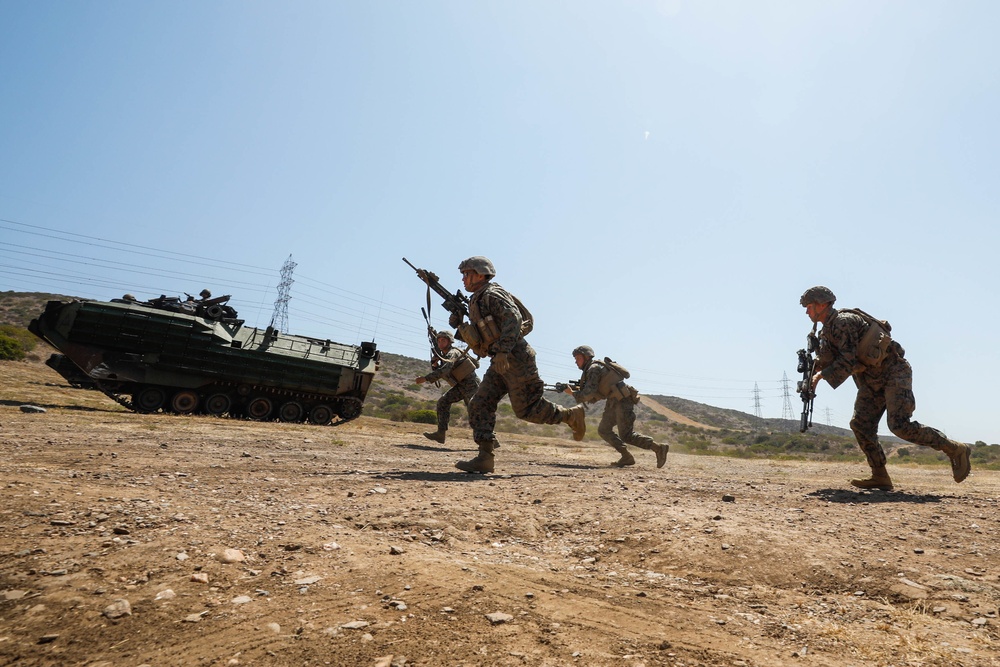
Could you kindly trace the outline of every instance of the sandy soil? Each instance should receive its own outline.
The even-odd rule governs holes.
[[[1000,664],[999,474],[980,471],[958,486],[944,468],[893,468],[896,492],[854,493],[845,480],[864,471],[849,464],[751,461],[672,454],[659,471],[650,452],[636,451],[637,466],[622,470],[606,466],[617,457],[610,448],[563,439],[504,436],[494,476],[466,476],[452,466],[473,453],[468,431],[454,430],[443,447],[421,437],[422,426],[363,418],[337,428],[128,413],[98,394],[45,384],[59,381],[44,367],[6,363],[0,367],[0,665],[390,665],[979,666]],[[44,415],[20,412],[22,401],[44,406]]]

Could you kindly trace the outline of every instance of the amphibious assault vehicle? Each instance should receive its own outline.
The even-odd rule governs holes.
[[[165,296],[142,303],[129,296],[107,302],[89,300],[49,301],[43,313],[29,324],[30,331],[59,350],[47,363],[74,386],[97,388],[130,410],[143,413],[162,411],[182,414],[199,413],[317,424],[341,423],[359,416],[379,362],[379,353],[373,341],[354,346],[314,338],[284,334],[270,326],[266,329],[248,328],[227,303],[230,296],[187,301]]]

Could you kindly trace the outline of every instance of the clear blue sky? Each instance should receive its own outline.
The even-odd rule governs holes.
[[[0,0],[0,290],[55,292],[105,300],[131,291],[141,298],[209,289],[228,294],[249,324],[266,325],[271,317],[281,265],[290,255],[296,263],[288,330],[351,343],[374,338],[385,351],[421,357],[427,353],[420,313],[425,291],[400,257],[437,272],[451,289],[459,288],[458,261],[481,253],[494,259],[500,283],[522,298],[537,317],[531,339],[548,382],[578,376],[568,351],[584,343],[630,367],[640,392],[673,395],[753,413],[756,384],[763,417],[782,416],[785,376],[795,384],[795,354],[810,326],[797,298],[811,284],[828,284],[844,306],[857,306],[889,320],[915,368],[916,418],[964,441],[1000,442],[994,380],[1000,373],[996,344],[1000,134],[1000,3],[992,2],[547,1],[281,2],[89,2]],[[847,427],[855,392],[850,382],[835,392],[822,384],[815,420]],[[435,302],[434,324],[444,326],[445,313]]]

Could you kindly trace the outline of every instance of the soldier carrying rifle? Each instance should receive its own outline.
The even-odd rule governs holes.
[[[451,405],[459,401],[464,401],[467,409],[480,383],[476,370],[477,365],[467,352],[454,347],[454,336],[448,331],[441,331],[434,334],[436,346],[432,360],[432,371],[426,375],[416,378],[415,383],[436,382],[443,379],[450,385],[450,389],[441,396],[436,404],[437,428],[436,432],[425,432],[424,436],[436,442],[444,444],[449,425]]]
[[[894,487],[886,468],[886,456],[877,436],[877,428],[882,415],[888,413],[887,422],[892,433],[903,440],[943,452],[949,457],[955,482],[962,482],[970,473],[970,449],[968,445],[950,440],[938,430],[911,420],[916,405],[912,389],[912,368],[904,356],[904,349],[890,336],[891,328],[888,322],[879,320],[858,309],[835,309],[836,296],[828,287],[815,286],[804,292],[799,301],[814,325],[823,324],[819,334],[819,349],[810,388],[814,390],[823,378],[835,389],[852,376],[858,389],[851,427],[871,469],[871,477],[864,479],[853,479],[850,483],[858,488],[890,490]]]
[[[605,407],[598,429],[599,435],[620,454],[620,459],[611,465],[622,467],[634,465],[636,461],[625,444],[652,451],[656,454],[656,467],[661,468],[665,464],[669,448],[667,444],[658,444],[650,437],[634,431],[635,415],[635,404],[639,402],[638,391],[624,382],[629,376],[629,371],[606,356],[603,362],[595,359],[595,351],[589,346],[584,345],[576,347],[572,352],[576,365],[583,373],[575,388],[563,385],[564,391],[580,403],[592,403],[605,399]],[[613,430],[617,425],[618,433]]]
[[[508,395],[516,417],[532,423],[543,424],[567,423],[572,430],[574,439],[583,440],[586,428],[583,405],[566,409],[543,398],[544,384],[539,375],[533,349],[524,338],[533,328],[532,316],[516,297],[492,281],[496,274],[492,261],[482,256],[475,256],[462,261],[459,266],[465,290],[472,295],[467,299],[459,293],[452,295],[442,288],[434,275],[413,267],[428,286],[445,299],[445,306],[452,312],[448,323],[458,330],[457,338],[466,343],[480,357],[490,357],[491,361],[478,390],[470,402],[469,417],[479,455],[470,460],[457,462],[456,467],[468,473],[490,473],[494,471],[494,451],[499,443],[495,432],[496,412],[501,399]]]

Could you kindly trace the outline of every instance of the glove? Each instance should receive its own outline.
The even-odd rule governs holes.
[[[449,321],[449,325],[453,328],[457,328],[461,325],[463,320],[463,315],[460,313],[454,312],[450,314]]]
[[[499,373],[504,374],[510,369],[510,362],[508,353],[500,352],[495,354],[492,360],[492,368],[496,369]]]

